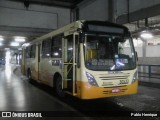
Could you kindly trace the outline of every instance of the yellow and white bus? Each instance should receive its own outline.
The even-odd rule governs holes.
[[[63,96],[67,93],[81,99],[92,99],[109,97],[133,94],[137,94],[138,82],[137,64],[136,53],[133,44],[132,38],[130,32],[126,27],[112,23],[108,22],[96,21],[77,21],[47,34],[32,41],[29,46],[24,46],[23,48],[22,63],[21,67],[22,73],[26,75],[30,79],[32,79],[45,84],[49,86],[54,87],[56,92],[59,96]]]

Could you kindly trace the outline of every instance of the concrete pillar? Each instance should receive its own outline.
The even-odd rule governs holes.
[[[142,45],[143,50],[142,48],[143,52],[142,50],[143,53],[142,56],[144,60],[146,57],[146,51],[147,41],[148,40],[144,39],[141,38],[143,42],[143,47]],[[144,73],[149,72],[146,70],[149,70],[145,67],[143,67],[143,71],[141,72],[146,72]],[[145,64],[145,63],[144,62],[144,64]]]
[[[115,16],[114,13],[115,15],[114,9],[115,5],[114,7],[115,1],[113,0],[108,0],[108,20],[111,22],[115,22],[114,17]]]

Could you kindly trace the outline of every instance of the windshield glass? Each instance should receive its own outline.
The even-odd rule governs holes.
[[[88,69],[95,70],[127,70],[135,68],[136,64],[134,51],[133,46],[131,40],[131,38],[127,37],[125,38],[120,36],[108,35],[91,35],[87,34],[89,35],[85,35],[84,51],[85,55],[85,64]]]

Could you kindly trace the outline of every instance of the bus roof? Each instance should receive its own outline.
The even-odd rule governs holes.
[[[128,28],[124,26],[114,23],[113,23],[106,21],[93,21],[79,20],[80,21],[76,21],[61,28],[59,28],[49,33],[37,38],[30,42],[30,45],[36,42],[40,42],[40,41],[51,37],[56,35],[64,33],[64,34],[68,32],[69,34],[69,32],[73,32],[77,30],[78,28],[81,29],[88,24],[91,24],[105,26],[109,26],[116,27],[124,29],[128,31]],[[23,46],[25,46],[24,44]]]

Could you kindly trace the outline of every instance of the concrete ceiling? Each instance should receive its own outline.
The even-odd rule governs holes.
[[[14,41],[15,36],[25,36],[26,42],[28,42],[34,39],[47,33],[51,31],[53,31],[53,29],[41,29],[31,28],[27,28],[19,27],[21,28],[15,27],[10,27],[4,26],[0,26],[0,37],[2,37],[5,39],[1,42],[3,42],[3,46],[0,45],[0,52],[3,51],[5,51],[5,48],[9,48],[12,49],[17,50],[17,47],[11,47],[10,44],[13,40]],[[13,1],[21,3],[23,3],[26,7],[26,9],[28,5],[28,8],[30,4],[44,5],[49,6],[64,8],[74,9],[78,3],[82,2],[84,0],[7,0],[9,1]],[[24,43],[20,43],[20,47],[22,44]]]
[[[12,47],[11,48],[10,43],[14,41],[15,37],[19,36],[24,37],[25,37],[25,39],[26,41],[24,42],[29,42],[36,38],[50,32],[50,31],[54,31],[50,29],[33,29],[25,28],[9,27],[11,28],[4,26],[6,27],[0,26],[0,37],[1,37],[5,40],[1,41],[3,42],[3,46],[0,46],[0,51],[6,48],[17,49],[17,47]],[[20,46],[24,43],[22,42],[19,47],[22,47]]]
[[[16,28],[12,27],[8,28],[9,27],[4,27],[0,26],[0,38],[1,38],[5,39],[0,43],[4,44],[1,46],[0,44],[0,51],[5,51],[5,48],[9,48],[13,50],[17,50],[17,48],[21,48],[22,43],[23,45],[24,43],[24,42],[20,42],[19,44],[21,44],[18,46],[11,46],[11,43],[15,41],[15,38],[19,36],[20,37],[25,37],[25,44],[26,43],[31,41],[36,38],[50,32],[50,31],[54,31],[50,29],[45,29],[47,30],[43,29],[42,30],[40,29],[33,29],[25,28],[27,29],[23,28]]]

